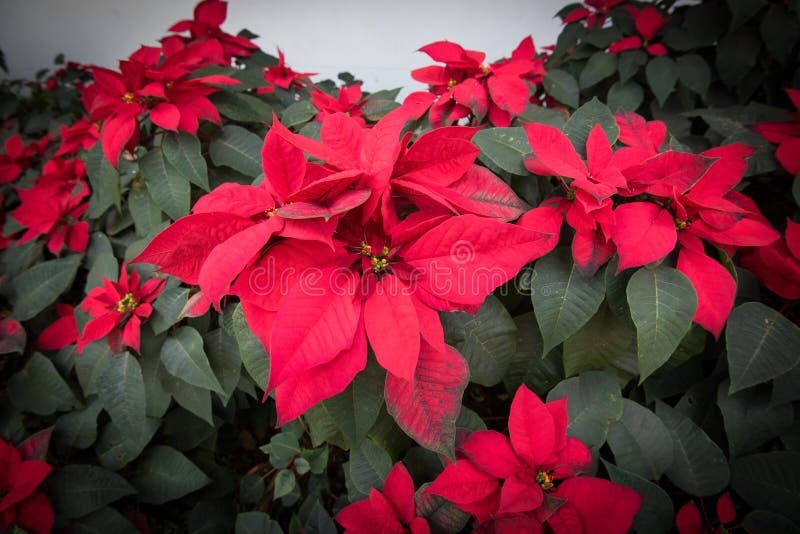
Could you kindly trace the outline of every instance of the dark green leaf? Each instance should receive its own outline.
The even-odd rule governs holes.
[[[139,501],[146,503],[161,504],[179,498],[203,487],[212,482],[208,477],[180,452],[168,446],[158,445],[148,450],[138,464],[136,472],[131,481],[139,492]]]
[[[690,328],[697,306],[697,297],[691,282],[678,270],[661,265],[655,269],[641,268],[630,279],[627,289],[627,296],[632,318],[637,330],[637,348],[639,363],[640,383],[668,360]]]
[[[610,144],[613,145],[619,137],[619,128],[609,108],[595,97],[574,112],[564,127],[564,132],[569,138],[576,150],[582,157],[586,158],[586,142],[592,129],[597,125],[601,126]]]
[[[300,454],[300,450],[298,438],[291,434],[286,432],[281,432],[272,437],[268,445],[261,447],[262,452],[269,454],[270,462],[275,468],[285,468],[291,463],[294,457]]]
[[[644,100],[644,90],[637,82],[629,81],[623,84],[616,82],[610,87],[607,97],[608,106],[612,112],[627,111],[636,111]]]
[[[196,330],[187,326],[176,329],[164,342],[160,354],[161,360],[167,372],[179,379],[197,387],[211,390],[224,395],[222,387],[213,372],[203,348],[203,339]]]
[[[152,439],[161,424],[160,419],[152,418],[147,418],[140,433],[132,433],[126,428],[121,427],[111,422],[104,427],[95,448],[96,453],[101,463],[105,468],[117,471],[121,469],[137,458]]]
[[[761,42],[754,32],[746,28],[742,28],[735,32],[727,35],[719,41],[716,51],[716,66],[720,79],[730,88],[734,88],[747,76],[750,69],[756,65],[761,46]]]
[[[646,65],[648,61],[648,54],[642,50],[623,51],[619,58],[618,67],[620,78],[619,83],[625,83],[636,75],[636,74],[642,66]]]
[[[717,494],[728,484],[730,473],[725,455],[706,433],[689,418],[664,403],[656,401],[656,413],[668,429],[672,438],[673,448],[673,462],[665,474],[676,486],[692,495],[702,497]]]
[[[103,153],[101,141],[98,141],[89,152],[86,161],[86,168],[92,191],[88,209],[86,215],[91,218],[99,218],[110,206],[115,206],[120,209],[121,201],[120,180],[119,173],[106,159]]]
[[[270,519],[268,515],[262,512],[246,512],[237,515],[235,529],[235,534],[283,534],[283,531],[277,522]]]
[[[82,518],[74,524],[69,527],[72,534],[105,534],[111,532],[115,534],[139,534],[140,530],[138,529],[120,513],[113,508],[109,507],[104,507]]]
[[[591,87],[609,77],[617,71],[617,55],[611,54],[601,51],[591,56],[581,72],[579,82],[580,88],[585,89]]]
[[[325,400],[323,404],[349,442],[349,448],[358,448],[375,422],[383,404],[383,393],[385,378],[385,374],[380,367],[370,361],[365,370],[358,374],[346,389],[340,394]]]
[[[145,428],[145,386],[141,369],[137,360],[130,353],[126,352],[112,357],[99,379],[98,386],[99,399],[115,424],[129,433],[136,436],[144,434]]]
[[[640,534],[670,534],[672,530],[672,524],[674,520],[674,509],[672,501],[667,493],[657,485],[635,474],[620,468],[603,460],[604,464],[612,482],[629,487],[643,497],[642,503],[634,518],[633,529]]]
[[[741,525],[747,534],[800,534],[800,527],[787,518],[785,516],[764,510],[754,510],[743,518]]]
[[[23,369],[10,378],[7,385],[8,393],[11,401],[18,410],[43,415],[49,415],[57,411],[68,411],[78,403],[72,391],[57,370],[50,359],[37,352],[33,354]]]
[[[591,370],[609,370],[627,381],[638,372],[636,365],[635,352],[633,348],[634,332],[626,323],[611,312],[607,306],[601,305],[597,313],[575,334],[565,341],[563,352],[563,361],[565,376],[572,376]],[[632,363],[630,355],[633,351]]]
[[[176,133],[166,133],[162,145],[162,149],[167,161],[175,167],[179,173],[191,182],[204,190],[209,191],[207,164],[201,153],[201,147],[199,139],[188,132],[181,131]],[[247,95],[235,95],[242,98]]]
[[[796,523],[800,522],[800,453],[785,451],[775,451],[756,454],[737,459],[732,463],[731,486],[752,508],[768,510],[785,516]]]
[[[579,105],[580,92],[578,84],[574,77],[566,71],[558,69],[550,69],[547,74],[543,79],[543,86],[547,94],[551,96],[563,104],[576,109]]]
[[[350,460],[344,464],[349,500],[353,502],[367,498],[372,488],[380,490],[393,465],[391,457],[370,440],[364,440],[358,448],[350,451]]]
[[[238,384],[240,379],[242,365],[238,347],[236,340],[221,329],[217,329],[205,334],[203,338],[209,363],[222,388],[221,399],[224,405],[227,404]]]
[[[95,465],[71,464],[55,470],[48,480],[49,493],[57,513],[62,516],[69,518],[82,517],[126,496],[136,494],[136,489],[120,476],[112,472]]]
[[[184,287],[176,286],[165,288],[159,295],[157,299],[152,304],[154,312],[148,322],[156,335],[163,333],[177,323],[188,300],[189,294],[189,289]]]
[[[472,315],[460,312],[442,314],[442,322],[447,343],[457,349],[468,362],[470,370],[470,381],[485,386],[494,386],[502,380],[516,351],[517,337],[517,328],[509,313],[496,297],[489,295],[477,313]]]
[[[215,165],[225,165],[249,177],[255,177],[262,172],[261,157],[261,139],[256,135],[243,128],[233,125],[229,125],[224,128],[222,135],[209,144],[209,154]]]
[[[680,81],[690,89],[701,96],[705,97],[711,82],[711,70],[707,62],[700,56],[696,54],[687,54],[677,58],[676,64],[678,68]]]
[[[722,413],[731,457],[736,457],[752,451],[771,440],[783,434],[791,428],[794,417],[794,410],[791,404],[785,404],[776,406],[771,404],[770,397],[766,391],[759,391],[755,388],[729,395],[729,384],[727,380],[720,383],[717,393],[717,403]]]
[[[534,311],[543,337],[543,355],[575,333],[596,313],[604,297],[604,280],[600,274],[588,279],[583,276],[572,260],[571,252],[567,249],[560,248],[536,262],[532,287],[532,298]]]
[[[251,331],[247,323],[241,306],[237,304],[232,312],[232,322],[233,332],[238,344],[243,365],[250,376],[255,382],[258,387],[265,389],[269,378],[269,358],[261,343],[255,335]]]
[[[444,533],[456,533],[462,531],[467,524],[470,518],[470,514],[458,508],[452,503],[440,496],[425,492],[428,485],[426,484],[416,491],[414,496],[416,516],[425,517],[433,532]]]
[[[167,161],[161,150],[155,149],[148,152],[140,161],[140,169],[146,181],[148,189],[154,202],[174,221],[188,214],[190,209],[190,184],[187,178],[180,173],[172,164]]]
[[[271,121],[273,111],[270,105],[255,96],[239,93],[234,93],[226,91],[221,91],[209,97],[221,115],[237,122],[254,123],[260,124]]]
[[[524,158],[532,152],[524,131],[522,127],[513,127],[511,128],[489,128],[478,131],[472,138],[472,142],[481,149],[480,160],[485,160],[505,171],[514,174],[524,176],[529,174],[523,163]]]
[[[278,499],[287,495],[295,489],[296,483],[295,474],[290,470],[286,469],[282,469],[275,475],[274,484],[273,499]]]
[[[62,454],[77,450],[85,449],[91,446],[97,438],[97,418],[102,409],[102,404],[95,398],[88,406],[80,410],[76,410],[63,414],[56,422],[53,434],[53,439],[56,447]]]
[[[128,208],[135,225],[137,237],[144,237],[152,233],[162,225],[162,213],[161,209],[152,198],[145,184],[135,182],[128,194]]]
[[[649,61],[646,68],[646,78],[649,85],[657,99],[660,106],[662,106],[674,89],[679,76],[679,70],[677,64],[671,59],[665,56],[657,56]]]
[[[800,329],[780,313],[758,302],[749,302],[736,307],[730,315],[726,330],[726,341],[729,369],[731,380],[730,392],[732,393],[766,381],[787,372],[800,362]]]
[[[47,261],[39,263],[15,277],[14,282],[13,312],[12,317],[20,321],[32,319],[53,302],[65,291],[70,287],[83,257],[79,254],[74,254],[61,259]]]
[[[318,112],[317,108],[314,106],[310,100],[302,100],[295,103],[286,108],[281,116],[281,123],[287,127],[295,127],[307,122],[316,116]]]
[[[661,420],[649,409],[629,399],[623,399],[623,414],[619,421],[612,421],[609,428],[607,439],[615,458],[617,465],[622,468],[644,478],[652,480],[658,480],[665,470],[669,468],[673,460],[673,451],[671,435]]]

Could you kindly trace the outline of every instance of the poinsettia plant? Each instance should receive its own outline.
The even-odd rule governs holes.
[[[169,26],[162,40],[138,48],[112,68],[63,61],[33,81],[0,82],[0,368],[4,386],[0,395],[0,519],[4,530],[311,531],[462,532],[792,532],[800,528],[794,481],[800,479],[797,432],[800,265],[800,179],[797,175],[798,11],[793,3],[588,1],[561,9],[562,32],[554,46],[537,47],[532,36],[517,36],[502,59],[446,40],[412,44],[435,63],[410,72],[408,88],[369,92],[351,73],[322,81],[287,51],[263,52],[250,31],[228,34],[226,1],[201,0],[190,17]]]

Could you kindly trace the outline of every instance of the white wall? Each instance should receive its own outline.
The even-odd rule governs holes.
[[[419,47],[436,40],[449,39],[467,48],[486,51],[488,61],[507,56],[524,36],[532,34],[537,46],[553,44],[561,25],[553,16],[568,0],[341,0],[229,0],[227,21],[222,27],[232,34],[245,27],[261,36],[256,43],[276,56],[275,46],[280,46],[286,54],[288,64],[296,70],[317,72],[332,79],[341,70],[348,70],[365,82],[365,90],[373,90],[403,86],[410,90],[423,88],[409,77],[409,70],[432,63],[425,54],[415,52]],[[194,0],[0,0],[0,47],[5,53],[11,77],[30,77],[38,69],[50,66],[56,54],[63,51],[69,60],[111,67],[141,44],[154,44],[174,21],[191,17]]]

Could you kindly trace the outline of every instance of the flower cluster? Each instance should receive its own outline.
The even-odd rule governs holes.
[[[47,534],[51,532],[54,520],[54,512],[46,496],[37,488],[52,471],[52,467],[42,460],[23,457],[22,452],[7,442],[0,440],[0,496],[0,527],[5,533],[12,524],[32,534]]]
[[[466,362],[445,343],[437,311],[475,311],[491,291],[514,276],[523,265],[539,256],[547,236],[539,231],[505,223],[523,214],[525,207],[507,185],[491,172],[474,164],[479,150],[469,141],[476,129],[449,126],[426,133],[411,143],[412,133],[400,137],[406,122],[418,112],[413,105],[403,105],[369,128],[345,113],[326,114],[322,119],[321,142],[295,134],[274,120],[262,150],[265,180],[258,186],[225,184],[198,200],[192,212],[154,238],[138,258],[201,288],[195,311],[199,313],[228,294],[239,297],[249,325],[270,353],[270,378],[265,390],[275,392],[280,423],[290,421],[318,402],[342,391],[366,364],[368,339],[378,361],[387,371],[386,400],[389,411],[422,443],[434,443],[427,429],[441,427],[441,420],[454,419],[467,375]],[[438,422],[423,417],[421,403],[438,401]],[[467,262],[451,251],[460,241],[470,246]],[[307,163],[304,152],[325,163]]]
[[[658,121],[647,122],[635,113],[625,112],[615,116],[622,148],[612,151],[612,141],[600,125],[594,126],[586,141],[585,162],[565,134],[553,127],[541,124],[524,125],[533,153],[524,163],[535,174],[558,177],[565,195],[550,199],[522,216],[518,224],[558,234],[564,220],[576,231],[571,245],[575,262],[584,273],[593,274],[616,253],[620,257],[617,271],[658,262],[677,249],[678,253],[677,268],[689,278],[698,296],[698,306],[694,320],[718,338],[733,306],[736,284],[732,275],[723,264],[707,255],[705,244],[713,245],[723,254],[731,255],[739,247],[766,246],[780,237],[751,200],[733,188],[741,181],[754,148],[738,143],[710,149],[698,155],[665,148],[666,126]],[[555,248],[557,238],[549,243]]]

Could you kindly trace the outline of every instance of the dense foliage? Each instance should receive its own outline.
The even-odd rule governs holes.
[[[800,222],[800,5],[762,0],[708,0],[690,5],[601,0],[566,6],[558,15],[565,24],[556,45],[539,49],[525,36],[507,57],[488,64],[484,53],[442,40],[419,48],[435,63],[409,74],[429,87],[397,101],[399,89],[366,93],[350,73],[322,82],[258,48],[251,32],[225,33],[226,2],[203,0],[190,18],[174,24],[157,46],[142,46],[114,69],[66,63],[32,81],[6,80],[0,86],[0,355],[0,529],[39,533],[61,528],[79,532],[434,532],[670,533],[800,531],[800,419],[794,415],[800,396]]]

